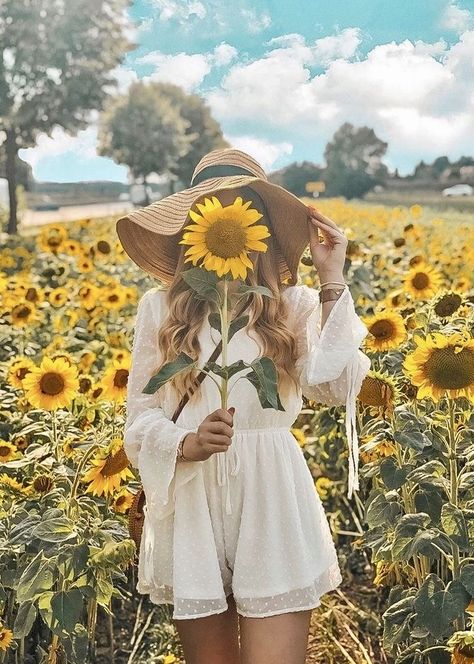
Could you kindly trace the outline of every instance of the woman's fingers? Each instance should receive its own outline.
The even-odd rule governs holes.
[[[334,221],[317,211],[314,207],[309,207],[310,212],[312,216],[322,223],[324,223],[338,231],[340,233],[342,233],[342,231],[337,225]]]

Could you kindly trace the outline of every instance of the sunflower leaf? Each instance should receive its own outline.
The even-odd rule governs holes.
[[[242,282],[236,290],[237,294],[247,294],[253,292],[259,293],[262,295],[274,298],[272,291],[268,288],[264,286],[259,285],[255,286],[250,286]]]
[[[220,306],[221,298],[217,285],[218,281],[216,273],[213,271],[209,271],[201,267],[195,267],[181,272],[182,277],[186,282],[196,293],[197,299],[204,299],[213,302],[216,306]]]
[[[183,352],[180,352],[176,359],[163,365],[163,367],[153,376],[149,380],[142,392],[145,394],[153,394],[168,381],[179,372],[186,370],[197,364],[196,360],[195,360]]]
[[[285,411],[279,397],[277,385],[277,373],[275,365],[271,359],[267,357],[262,357],[257,359],[250,364],[252,371],[244,375],[256,389],[262,408],[273,408],[281,411]]]
[[[228,379],[240,371],[250,366],[242,360],[238,360],[230,365],[222,367],[215,362],[207,362],[204,368],[207,368],[215,374]]]

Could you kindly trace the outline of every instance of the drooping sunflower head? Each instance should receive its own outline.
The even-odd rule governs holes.
[[[220,192],[215,196],[204,198],[204,204],[195,202],[200,214],[191,209],[188,214],[194,223],[186,226],[183,232],[183,237],[178,244],[191,245],[185,253],[185,262],[191,262],[195,267],[202,258],[201,265],[207,270],[215,270],[218,277],[231,273],[233,279],[246,278],[248,268],[253,270],[253,264],[248,255],[249,251],[260,252],[267,252],[267,244],[261,241],[271,235],[266,225],[255,223],[264,216],[257,210],[251,207],[252,200],[244,201],[241,196],[232,196],[233,202],[224,206],[221,201],[230,195],[224,192]]]
[[[453,291],[449,291],[440,295],[433,304],[433,309],[436,315],[440,318],[449,318],[460,308],[463,302],[463,298],[460,293]]]
[[[403,365],[413,385],[418,386],[417,399],[430,398],[437,403],[444,395],[451,398],[466,397],[474,403],[474,338],[457,332],[447,336],[435,332],[425,338],[415,337],[417,349],[406,357]]]
[[[387,374],[372,370],[370,370],[362,383],[361,389],[357,397],[358,401],[365,406],[369,406],[380,411],[385,414],[393,411],[394,404],[398,396],[399,391],[392,377]]]

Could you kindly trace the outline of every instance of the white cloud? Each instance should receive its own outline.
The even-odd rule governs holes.
[[[19,156],[27,162],[34,168],[42,159],[50,157],[56,157],[68,153],[72,153],[79,159],[89,159],[97,156],[96,148],[97,140],[97,125],[95,124],[82,131],[78,132],[76,136],[68,135],[61,127],[55,126],[51,133],[51,136],[44,134],[39,135],[35,148],[20,149]]]
[[[253,33],[258,33],[263,31],[271,25],[272,21],[270,15],[264,12],[259,14],[256,9],[250,8],[242,8],[241,13],[242,17],[246,23],[246,28],[248,32]]]
[[[236,48],[224,42],[214,48],[213,57],[213,61],[215,66],[221,66],[229,64],[232,60],[236,58],[238,54],[238,52]]]
[[[162,81],[177,84],[187,92],[192,92],[202,83],[213,67],[226,65],[236,58],[238,53],[236,48],[222,41],[212,52],[195,54],[187,54],[183,52],[173,55],[165,54],[159,51],[153,51],[137,59],[136,62],[140,64],[149,64],[155,66],[155,71],[151,74],[142,78],[142,82],[155,81]]]
[[[245,135],[231,137],[227,135],[225,138],[233,147],[248,153],[258,161],[267,172],[274,169],[274,165],[279,158],[291,154],[293,150],[293,145],[286,141],[275,143],[262,138]]]
[[[458,151],[474,152],[474,30],[463,33],[455,44],[451,45],[442,40],[432,43],[406,40],[375,46],[363,59],[349,60],[359,47],[360,33],[355,29],[349,29],[347,47],[337,35],[319,40],[309,46],[299,34],[282,35],[267,42],[270,49],[264,56],[251,62],[238,63],[231,67],[219,86],[210,90],[206,97],[212,111],[221,124],[242,122],[254,127],[276,130],[292,140],[326,141],[344,121],[372,127],[380,137],[396,148],[399,155],[423,151],[425,159],[443,152],[454,154]],[[327,60],[322,72],[312,76],[308,66]]]
[[[441,17],[440,26],[449,30],[461,33],[472,28],[474,24],[473,16],[469,10],[460,8],[455,2],[450,2],[446,7]]]
[[[338,58],[349,59],[355,55],[358,47],[362,40],[361,36],[361,32],[359,28],[347,28],[338,35],[332,35],[321,38],[315,41],[314,47],[312,49],[316,63],[326,64]]]
[[[198,0],[152,0],[152,5],[158,9],[160,21],[165,22],[174,19],[181,23],[185,23],[190,17],[194,16],[202,20],[207,16],[207,10],[203,3]]]
[[[174,55],[169,55],[156,51],[148,54],[137,60],[137,62],[145,64],[151,64],[157,69],[151,75],[145,76],[140,79],[145,83],[152,81],[159,81],[173,83],[182,87],[185,91],[190,92],[200,85],[211,70],[211,58],[206,54],[197,54],[189,55],[185,53],[181,53]]]

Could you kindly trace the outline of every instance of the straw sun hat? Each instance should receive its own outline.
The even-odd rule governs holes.
[[[248,186],[257,192],[264,201],[271,234],[275,236],[280,279],[292,285],[296,284],[299,260],[309,242],[308,207],[294,195],[281,186],[269,182],[264,169],[251,155],[234,148],[212,150],[202,158],[195,168],[189,188],[170,195],[143,208],[137,209],[118,219],[116,229],[121,243],[128,256],[143,270],[168,284],[173,280],[181,248],[182,230],[190,222],[189,211],[195,202],[204,197],[218,196],[219,190]]]

